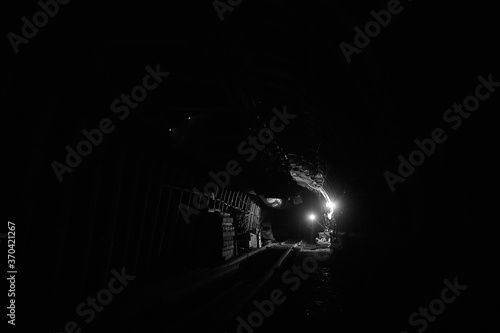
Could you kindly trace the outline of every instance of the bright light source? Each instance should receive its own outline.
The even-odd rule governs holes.
[[[309,216],[309,220],[313,221],[316,217],[314,214],[310,214]]]
[[[326,204],[327,208],[332,209],[330,210],[334,210],[336,207],[336,203],[329,201]]]
[[[192,119],[190,118],[192,117],[188,117],[188,120]]]

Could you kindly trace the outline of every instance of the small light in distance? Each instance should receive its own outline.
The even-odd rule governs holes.
[[[314,214],[310,214],[309,216],[309,220],[313,221],[316,217]]]

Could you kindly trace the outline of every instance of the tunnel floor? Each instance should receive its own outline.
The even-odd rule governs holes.
[[[332,332],[413,332],[464,332],[496,332],[499,326],[498,309],[484,306],[487,293],[491,293],[492,289],[484,285],[484,290],[468,288],[431,321],[427,321],[427,326],[409,324],[409,316],[421,307],[428,307],[430,301],[439,297],[444,286],[443,279],[453,280],[457,276],[459,284],[466,285],[474,279],[482,265],[472,252],[461,246],[463,252],[457,252],[455,247],[444,245],[440,251],[424,241],[414,248],[406,235],[369,235],[353,234],[343,240],[342,249],[333,253],[330,259],[318,263],[317,269],[311,272],[307,278],[302,280],[295,292],[290,289],[290,284],[283,283],[283,273],[293,265],[301,266],[306,258],[314,256],[314,250],[302,250],[288,261],[286,266],[281,269],[265,287],[260,290],[253,299],[260,303],[270,299],[271,290],[281,289],[287,298],[282,304],[275,305],[271,315],[262,317],[262,324],[259,326],[259,316],[254,314],[253,320],[256,327],[242,325],[238,331],[239,322],[236,317],[226,328],[225,332],[309,332],[313,331]],[[241,319],[248,323],[250,313],[257,311],[255,304],[248,304],[240,312]]]
[[[457,276],[459,283],[468,284],[481,264],[465,248],[461,253],[452,247],[439,250],[424,243],[415,242],[405,235],[373,235],[351,234],[342,238],[340,249],[317,248],[303,243],[278,244],[258,253],[240,264],[238,271],[219,279],[200,291],[169,301],[164,296],[161,285],[146,292],[140,292],[135,300],[137,312],[123,307],[111,311],[103,321],[88,328],[90,332],[145,332],[163,330],[177,332],[225,332],[229,333],[326,331],[333,332],[417,332],[417,327],[409,325],[409,316],[423,306],[428,306],[430,301],[439,296],[444,286],[443,279],[453,280]],[[432,321],[420,332],[495,332],[492,326],[498,324],[496,309],[482,306],[485,294],[489,289],[485,283],[485,290],[469,288]],[[272,291],[280,290],[279,303],[269,307]],[[261,278],[287,254],[280,267],[276,268],[269,279]],[[302,267],[303,276],[292,270],[293,265]],[[264,309],[258,310],[254,301],[262,305]],[[149,305],[152,299],[158,300],[154,305]]]
[[[185,293],[178,297],[174,297],[177,285],[179,290],[187,285],[201,283],[202,277],[206,269],[199,269],[190,275],[172,280],[166,280],[143,288],[139,288],[132,294],[127,295],[119,302],[120,306],[112,308],[107,314],[103,314],[103,319],[88,327],[88,331],[95,332],[107,332],[111,331],[130,332],[136,332],[153,331],[159,327],[179,332],[190,332],[202,329],[211,332],[216,332],[224,325],[222,321],[230,319],[230,314],[236,304],[259,288],[256,283],[261,280],[265,272],[270,270],[276,263],[295,243],[284,243],[274,244],[241,262],[237,270],[231,273],[231,269],[222,270],[219,278],[215,279],[205,287],[199,289],[194,292]]]

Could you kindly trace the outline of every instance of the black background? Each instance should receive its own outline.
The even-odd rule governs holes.
[[[439,286],[443,278],[457,276],[470,286],[470,296],[456,316],[471,333],[476,321],[492,323],[498,315],[497,232],[497,147],[499,91],[495,92],[455,131],[442,121],[443,112],[474,92],[479,74],[500,81],[498,12],[494,3],[402,1],[403,9],[348,65],[339,50],[339,42],[353,43],[353,26],[363,27],[371,18],[369,11],[384,9],[386,1],[244,1],[220,21],[210,1],[146,1],[109,3],[72,1],[60,7],[59,13],[15,54],[6,36],[10,31],[20,34],[22,16],[30,17],[39,8],[35,1],[3,4],[1,122],[3,130],[2,223],[15,222],[18,229],[19,272],[19,297],[30,306],[19,305],[18,323],[54,331],[61,307],[72,313],[75,303],[53,305],[46,297],[58,253],[58,242],[67,193],[72,193],[71,200],[80,201],[77,184],[85,183],[89,173],[99,173],[94,165],[103,159],[112,166],[119,153],[122,142],[138,142],[145,150],[158,148],[156,142],[148,148],[147,131],[135,131],[136,122],[166,129],[179,125],[192,109],[209,117],[219,109],[232,110],[220,127],[213,129],[215,152],[212,158],[189,155],[193,163],[215,169],[231,155],[241,138],[239,119],[245,96],[260,97],[271,106],[287,99],[261,88],[274,68],[287,72],[298,84],[287,92],[315,100],[313,131],[294,131],[294,140],[305,147],[322,141],[321,156],[329,161],[332,185],[346,190],[347,221],[356,232],[396,234],[411,229],[424,251],[413,267],[418,276],[434,276]],[[49,163],[64,159],[64,147],[79,142],[81,128],[95,128],[101,118],[113,116],[109,109],[111,101],[141,81],[147,65],[158,65],[171,74],[126,121],[117,124],[117,130],[60,185]],[[412,140],[428,138],[435,127],[445,128],[448,138],[405,183],[397,185],[392,194],[382,174],[387,170],[396,172],[398,155],[408,156],[415,146]],[[285,53],[290,64],[258,61],[258,53]],[[78,224],[67,225],[75,234],[83,230]],[[380,307],[398,306],[380,301]],[[182,154],[165,158],[183,158]]]

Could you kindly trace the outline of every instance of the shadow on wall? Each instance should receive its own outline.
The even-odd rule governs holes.
[[[261,209],[261,216],[262,222],[261,226],[262,232],[262,241],[265,245],[265,238],[269,241],[281,242],[289,239],[294,236],[293,227],[289,220],[287,219],[288,211],[268,209]],[[269,228],[269,230],[265,229]]]
[[[266,245],[273,242],[276,242],[276,240],[273,234],[272,225],[272,223],[271,222],[261,223],[261,233],[262,245]]]

